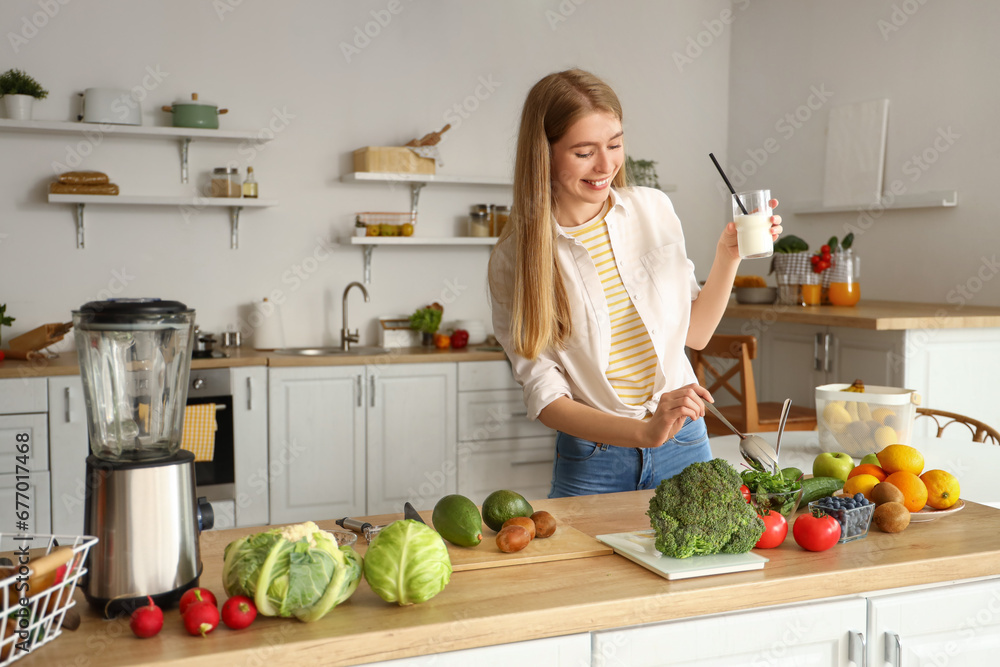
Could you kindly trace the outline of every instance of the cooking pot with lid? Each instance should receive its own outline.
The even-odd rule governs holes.
[[[184,100],[175,102],[170,106],[162,106],[163,111],[172,113],[172,126],[179,127],[209,129],[219,129],[219,123],[218,116],[227,113],[229,109],[220,109],[215,105],[199,102],[197,93],[192,93],[191,100]]]

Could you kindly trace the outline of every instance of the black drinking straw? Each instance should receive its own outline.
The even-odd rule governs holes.
[[[738,196],[736,196],[736,192],[725,173],[723,169],[715,157],[711,152],[709,155],[732,194],[734,195],[739,206],[744,215],[748,215],[747,210]]]

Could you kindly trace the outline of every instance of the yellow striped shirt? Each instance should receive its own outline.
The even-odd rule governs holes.
[[[606,377],[624,403],[635,406],[641,405],[651,398],[656,372],[657,360],[650,336],[622,282],[615,260],[603,211],[599,219],[576,227],[562,229],[582,243],[590,255],[602,284],[611,321],[611,341],[609,362]]]

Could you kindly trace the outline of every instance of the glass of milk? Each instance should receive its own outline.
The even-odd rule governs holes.
[[[738,251],[741,259],[761,258],[770,257],[773,253],[773,242],[770,230],[772,211],[769,203],[771,199],[769,190],[756,190],[733,194],[732,199],[733,219],[736,225],[738,242]],[[744,214],[738,202],[741,202],[748,213]]]

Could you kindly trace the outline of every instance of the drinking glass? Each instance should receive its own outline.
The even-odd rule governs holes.
[[[773,240],[770,233],[772,210],[769,203],[771,199],[770,190],[756,190],[733,194],[732,200],[733,219],[737,228],[738,248],[740,259],[763,258],[770,257],[773,253]],[[742,210],[739,203],[743,204]],[[747,213],[743,214],[743,208]]]

